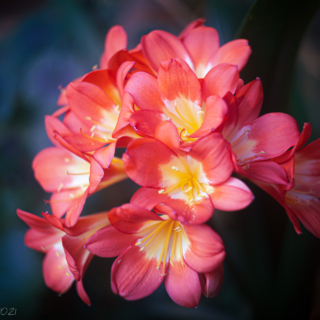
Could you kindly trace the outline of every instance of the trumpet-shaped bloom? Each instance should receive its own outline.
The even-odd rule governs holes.
[[[242,181],[230,177],[233,169],[233,165],[228,144],[219,133],[213,133],[198,140],[189,152],[179,150],[179,135],[175,126],[169,121],[164,121],[157,127],[154,138],[144,138],[135,140],[129,144],[126,152],[123,157],[126,172],[132,180],[144,187],[157,189],[148,196],[155,198],[158,203],[163,203],[173,210],[169,213],[170,218],[189,223],[202,223],[208,220],[213,213],[214,207],[224,210],[238,210],[247,206],[253,199],[251,192]]]
[[[103,188],[127,178],[124,168],[123,163],[119,158],[113,158],[111,163],[108,169],[102,169],[92,156],[90,159],[76,155],[65,148],[51,147],[45,149],[38,153],[33,162],[33,169],[37,180],[46,192],[51,192],[53,193],[49,202],[51,206],[54,215],[60,218],[67,212],[65,223],[68,227],[75,225],[81,213],[87,197],[91,194]]]
[[[113,250],[122,248],[122,253],[114,262],[111,275],[112,285],[112,290],[128,300],[135,300],[145,297],[155,291],[164,279],[166,290],[174,302],[186,307],[197,307],[202,291],[208,296],[215,295],[221,286],[223,274],[222,269],[222,263],[225,253],[221,238],[209,227],[205,225],[186,225],[165,215],[159,216],[146,209],[131,203],[110,211],[109,218],[112,225],[100,230],[90,238],[86,245],[89,251],[104,258],[114,256]],[[113,227],[122,233],[121,241],[115,243]]]
[[[167,32],[159,30],[152,31],[147,35],[142,37],[141,42],[142,52],[153,69],[158,72],[161,62],[171,58],[178,58],[184,60],[196,74],[198,78],[204,78],[212,68],[221,63],[230,63],[238,66],[240,71],[244,67],[251,53],[251,49],[247,40],[241,39],[232,41],[219,48],[219,36],[217,30],[213,28],[201,25],[201,22],[192,25],[180,35],[180,39],[177,37]]]
[[[239,73],[236,67],[230,64],[221,64],[211,69],[204,79],[200,82],[196,75],[184,61],[180,59],[171,59],[166,61],[161,62],[157,78],[142,72],[138,72],[133,75],[125,87],[125,91],[131,95],[136,105],[140,110],[132,110],[129,120],[130,124],[135,128],[136,132],[142,136],[154,136],[154,132],[157,125],[162,121],[169,119],[175,124],[179,131],[180,137],[182,141],[187,142],[203,136],[218,128],[225,120],[227,116],[228,108],[227,103],[222,99],[228,92],[235,93],[239,82]]]
[[[25,236],[25,244],[32,249],[45,253],[45,257],[43,263],[43,274],[46,285],[51,289],[61,294],[69,290],[74,280],[78,281],[76,285],[79,296],[86,304],[90,305],[90,300],[84,289],[82,281],[85,271],[93,256],[89,251],[84,248],[86,241],[98,230],[109,224],[107,212],[92,215],[80,218],[77,224],[71,228],[65,228],[64,221],[46,213],[43,213],[44,219],[34,215],[18,209],[16,214],[30,227]]]
[[[228,118],[223,124],[222,134],[225,139],[230,142],[231,148],[234,155],[234,162],[236,171],[251,178],[269,183],[273,183],[287,185],[288,183],[284,172],[279,165],[272,161],[260,161],[270,159],[281,155],[284,153],[298,141],[300,135],[298,126],[295,120],[289,115],[282,113],[271,113],[258,117],[262,105],[263,97],[262,85],[260,79],[256,79],[238,90],[234,97],[230,95],[226,97],[228,101]]]
[[[273,160],[282,167],[286,174],[290,182],[286,188],[278,184],[270,184],[253,181],[276,199],[285,209],[297,233],[301,233],[299,221],[312,233],[317,237],[320,238],[320,184],[320,139],[315,140],[308,145],[303,147],[309,139],[311,134],[311,128],[310,124],[305,124],[304,128],[299,140],[294,147],[281,157]]]

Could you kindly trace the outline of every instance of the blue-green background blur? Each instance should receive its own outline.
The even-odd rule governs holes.
[[[51,146],[44,129],[44,115],[55,112],[59,85],[66,86],[71,80],[88,72],[98,61],[103,50],[105,34],[111,26],[118,24],[123,25],[128,34],[128,47],[132,48],[140,41],[140,37],[154,29],[162,29],[177,35],[191,20],[204,16],[207,20],[206,24],[218,30],[222,44],[232,39],[254,0],[218,0],[214,1],[194,0],[73,0],[19,0],[2,1],[0,3],[0,320],[6,308],[16,308],[16,319],[213,319],[217,320],[276,319],[320,319],[320,241],[305,230],[301,236],[296,235],[283,209],[276,202],[253,185],[249,184],[256,197],[254,203],[247,209],[237,212],[216,212],[210,223],[224,240],[227,256],[224,264],[225,272],[224,284],[219,295],[213,299],[202,298],[197,309],[186,309],[175,304],[168,296],[163,285],[152,295],[142,300],[129,302],[113,294],[110,287],[110,272],[113,259],[94,258],[88,269],[84,279],[84,285],[92,301],[91,308],[84,304],[77,295],[75,287],[61,297],[46,287],[42,277],[42,254],[25,247],[23,239],[27,227],[16,215],[17,208],[37,214],[50,209],[43,200],[49,197],[35,181],[31,167],[33,157],[43,148]],[[262,109],[262,113],[272,111],[287,111],[296,118],[301,129],[304,121],[312,122],[314,140],[320,136],[320,11],[314,17],[304,35],[297,55],[293,78],[288,76],[288,81],[291,85],[289,110]],[[137,187],[133,182],[124,181],[92,196],[86,203],[84,214],[105,211],[129,201]],[[258,71],[254,76],[261,76]]]

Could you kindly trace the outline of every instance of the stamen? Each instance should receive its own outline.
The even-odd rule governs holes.
[[[180,260],[183,267],[184,268],[185,266],[183,261],[183,257],[182,242],[182,233],[180,233],[179,241],[180,253]]]
[[[87,116],[86,115],[85,120],[91,121],[93,119],[89,116]]]
[[[97,69],[98,67],[98,65],[96,63],[92,68],[93,71]]]
[[[69,158],[65,158],[64,160],[67,164],[68,162],[69,164],[70,160]]]
[[[91,172],[77,173],[71,173],[66,170],[66,174],[69,175],[89,175],[90,173]]]
[[[93,125],[90,130],[90,132],[92,132],[97,128],[95,127],[97,126]]]
[[[162,189],[157,192],[160,194],[164,193],[164,191],[166,190]]]
[[[170,263],[173,267],[174,266],[173,263],[173,258],[175,250],[176,244],[177,232],[174,232],[173,238],[172,249],[171,247]],[[176,231],[178,227],[177,226],[174,230]]]
[[[186,193],[192,190],[193,189],[191,186],[188,188],[184,191]]]
[[[57,191],[60,192],[63,187],[63,183],[61,183],[58,188]]]
[[[249,130],[245,130],[242,135],[233,142],[231,143],[231,147],[232,147],[244,137],[246,133],[251,132]]]
[[[179,168],[175,166],[172,166],[172,169],[176,171],[179,171]]]
[[[197,111],[197,114],[202,114],[200,115],[204,114],[204,111],[200,110],[202,111]]]

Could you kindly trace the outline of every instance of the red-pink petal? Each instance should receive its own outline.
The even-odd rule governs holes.
[[[208,72],[203,80],[202,84],[203,100],[205,101],[209,96],[213,95],[217,95],[223,98],[228,91],[229,91],[233,94],[236,90],[239,78],[239,73],[237,67],[230,64],[224,63],[218,65],[214,67]]]
[[[214,95],[209,97],[206,102],[206,110],[204,116],[203,122],[200,128],[191,135],[189,136],[192,138],[198,138],[206,135],[213,131],[217,128],[223,123],[226,118],[228,111],[228,106],[224,100],[218,96]]]
[[[79,296],[82,300],[84,302],[88,305],[91,306],[91,302],[88,295],[87,294],[83,286],[83,284],[82,279],[76,283],[76,289]]]
[[[105,39],[105,47],[99,63],[101,69],[105,69],[108,68],[108,63],[111,57],[117,52],[127,47],[127,35],[125,31],[122,26],[117,25],[113,27],[108,31],[108,32]]]
[[[188,33],[184,39],[183,42],[187,49],[192,59],[194,67],[195,72],[199,78],[203,78],[208,71],[214,66],[210,63],[210,58],[216,53],[219,47],[219,35],[216,29],[209,27],[203,26],[199,26]]]
[[[233,164],[229,147],[227,142],[222,138],[221,134],[217,133],[212,133],[198,140],[190,152],[190,156],[198,161],[202,163],[202,168],[209,183],[213,185],[222,183],[229,178],[233,170]]]
[[[222,263],[219,267],[214,270],[210,272],[199,274],[199,278],[201,283],[202,291],[203,294],[207,297],[211,297],[211,298],[215,297],[219,293],[222,286],[223,281],[224,269],[223,271],[223,266]]]
[[[98,256],[103,257],[114,257],[118,256],[126,250],[129,246],[134,244],[139,238],[139,236],[132,234],[128,234],[120,232],[115,228],[113,226],[109,225],[97,231],[94,235],[90,237],[86,244],[86,249],[92,253]]]
[[[247,40],[241,39],[231,41],[227,43],[221,47],[219,49],[210,61],[213,66],[223,63],[228,63],[232,64],[237,65],[240,72],[244,68],[250,56],[252,51],[249,45]]]
[[[198,202],[189,203],[183,199],[177,199],[170,197],[163,203],[172,209],[172,212],[168,210],[167,214],[173,219],[185,223],[196,224],[203,223],[210,219],[214,211],[214,207],[209,197],[204,198]]]
[[[201,294],[201,287],[199,278],[197,272],[194,271],[186,265],[183,267],[181,263],[177,262],[174,265],[174,267],[170,266],[169,271],[165,278],[165,286],[168,293],[172,300],[176,303],[182,306],[192,308],[196,308],[200,300]]]
[[[171,158],[176,156],[172,150],[168,148],[165,144],[155,139],[142,138],[131,142],[128,147],[126,152],[123,156],[123,160],[126,172],[130,178],[140,185],[143,186],[157,188],[161,189],[162,177],[162,173],[159,167],[161,164],[165,164],[169,162]]]
[[[225,252],[222,240],[218,234],[212,230],[213,229],[206,225],[184,225],[184,229],[188,238],[191,243],[188,247],[184,255],[185,262],[190,268],[197,272],[209,272],[217,268],[221,264],[225,257]]]
[[[108,168],[115,154],[116,142],[113,142],[107,146],[95,151],[93,156],[94,158],[101,167],[105,169]]]
[[[158,92],[158,84],[156,78],[146,73],[142,72],[136,72],[130,79],[127,83],[124,89],[126,91],[131,95],[134,100],[135,104],[141,109],[153,110],[162,112],[164,106]]]
[[[240,210],[246,207],[251,203],[254,198],[250,190],[242,181],[235,178],[229,178],[226,182],[218,186],[214,186],[214,191],[210,194],[214,207],[221,210],[227,211],[231,211]]]
[[[160,63],[160,67],[158,73],[158,83],[159,93],[162,100],[165,104],[172,102],[180,98],[184,98],[196,104],[201,105],[202,100],[201,93],[201,88],[200,83],[197,77],[185,61],[178,59],[169,59]]]
[[[166,200],[168,196],[165,194],[160,194],[158,193],[159,189],[147,188],[143,188],[145,187],[141,188],[137,191],[135,193],[132,197],[130,201],[130,203],[140,207],[145,208],[149,210],[152,210],[157,204],[162,203]]]
[[[179,35],[179,39],[183,40],[188,33],[195,28],[196,28],[203,25],[205,23],[205,19],[203,18],[198,18],[187,25],[182,31]]]
[[[74,280],[74,278],[68,267],[62,245],[58,245],[60,246],[53,247],[48,251],[44,259],[43,264],[43,272],[44,280],[47,286],[51,289],[61,294],[62,294],[68,290],[72,284]]]
[[[141,40],[142,47],[142,51],[144,55],[154,70],[157,72],[160,66],[160,62],[172,58],[179,58],[184,60],[191,64],[192,64],[191,60],[187,51],[180,39],[173,35],[165,31],[155,30],[150,33],[146,36],[143,36]]]
[[[145,251],[140,251],[140,246],[130,246],[127,250],[118,257],[113,264],[111,272],[112,290],[113,288],[114,293],[118,294],[128,300],[136,300],[147,296],[154,292],[160,285],[163,280],[163,277],[160,270],[157,270],[157,259],[148,259],[145,255]]]

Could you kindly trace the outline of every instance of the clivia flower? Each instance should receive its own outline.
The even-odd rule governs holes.
[[[299,140],[293,148],[280,157],[273,159],[275,163],[280,165],[290,182],[286,188],[278,184],[269,184],[254,180],[253,181],[277,200],[285,209],[287,214],[294,226],[297,233],[301,233],[299,221],[312,233],[317,237],[320,238],[320,174],[320,139],[315,140],[308,145],[303,147],[309,139],[311,134],[311,124],[305,124]]]
[[[245,85],[236,92],[235,96],[227,95],[225,100],[228,100],[228,116],[222,127],[221,134],[230,144],[233,154],[233,158],[236,172],[240,173],[250,178],[269,183],[275,183],[285,185],[289,184],[282,169],[274,161],[260,161],[267,160],[280,156],[284,153],[298,141],[300,133],[297,123],[291,116],[283,113],[269,113],[259,117],[263,99],[263,94],[261,81],[258,77],[257,79]]]
[[[178,58],[184,60],[196,74],[198,78],[204,78],[211,69],[221,63],[227,63],[237,65],[240,71],[242,70],[251,54],[251,49],[247,40],[241,39],[231,41],[219,48],[219,36],[217,30],[213,28],[201,25],[205,20],[198,20],[196,24],[193,24],[188,28],[178,37],[164,31],[158,30],[152,31],[147,35],[142,37],[141,42],[141,46],[143,54],[153,69],[157,73],[162,61],[172,58]]]
[[[33,169],[37,180],[45,191],[53,193],[49,202],[51,206],[53,213],[56,217],[61,218],[67,211],[65,222],[66,226],[70,227],[75,225],[80,215],[86,200],[89,195],[115,183],[127,178],[122,161],[114,156],[108,169],[102,169],[93,157],[89,158],[84,157],[80,152],[76,155],[68,150],[61,147],[50,147],[43,150],[37,154],[33,161]]]
[[[166,215],[158,215],[137,205],[133,202],[111,210],[108,215],[111,225],[101,229],[88,240],[86,247],[90,252],[102,257],[113,257],[115,250],[119,251],[122,247],[122,253],[113,264],[111,274],[111,283],[113,291],[128,300],[136,300],[147,296],[154,292],[164,280],[166,289],[169,295],[176,303],[186,307],[196,307],[200,301],[201,291],[207,296],[215,296],[219,291],[222,283],[223,273],[222,263],[225,257],[225,253],[221,238],[208,225],[186,225],[170,218]],[[114,229],[120,231],[116,235]]]
[[[45,257],[43,263],[43,275],[46,285],[51,289],[61,294],[67,292],[75,280],[79,297],[87,304],[90,305],[90,300],[83,286],[82,280],[85,272],[93,256],[84,246],[87,240],[99,229],[109,225],[107,212],[92,215],[80,218],[77,224],[71,228],[66,228],[63,219],[59,219],[46,213],[42,214],[44,219],[27,212],[18,209],[17,214],[30,228],[25,235],[25,244],[32,249],[45,253]]]
[[[228,92],[235,93],[239,83],[239,73],[237,69],[234,65],[224,63],[212,68],[203,80],[200,81],[184,60],[178,59],[170,59],[161,62],[157,78],[143,72],[137,72],[130,79],[124,89],[124,90],[130,94],[139,110],[133,110],[129,118],[130,123],[138,134],[142,136],[153,136],[156,126],[162,121],[169,119],[175,124],[179,131],[181,140],[185,142],[192,141],[209,133],[216,129],[226,120],[228,109],[226,102],[222,99]]]
[[[122,156],[126,172],[131,179],[143,187],[157,189],[153,196],[158,203],[163,203],[173,210],[168,214],[170,218],[189,223],[203,223],[211,217],[215,208],[223,210],[239,210],[250,204],[253,198],[252,193],[244,183],[237,179],[230,177],[233,170],[233,165],[229,146],[219,133],[212,133],[196,141],[189,152],[180,150],[180,141],[177,128],[169,121],[164,121],[159,124],[155,132],[155,138],[143,138],[134,140],[129,144],[126,153]]]

